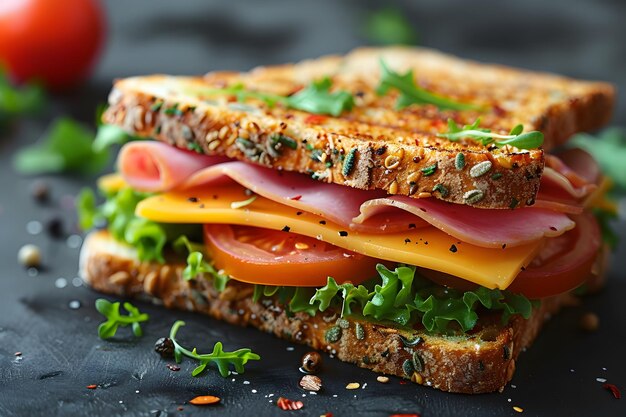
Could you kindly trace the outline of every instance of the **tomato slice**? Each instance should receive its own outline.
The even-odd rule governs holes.
[[[209,254],[218,269],[222,269],[234,279],[249,283],[282,286],[305,286],[318,287],[326,285],[328,276],[332,276],[338,283],[349,281],[355,284],[365,281],[376,274],[375,266],[380,260],[355,253],[309,237],[287,232],[247,226],[212,224],[206,224],[204,228],[205,243]]]
[[[519,274],[507,290],[524,295],[529,298],[534,299],[543,298],[567,292],[581,285],[589,278],[601,244],[600,230],[594,216],[588,213],[572,217],[576,223],[575,228],[558,237],[546,239],[546,244],[538,255],[525,270]],[[438,284],[466,291],[476,288],[474,284],[453,276],[436,271],[421,269],[422,274]]]
[[[601,244],[601,235],[599,227],[593,215],[588,213],[572,217],[576,223],[576,227],[570,231],[558,237],[547,239],[546,245],[540,253],[526,269],[521,272],[509,288],[510,291],[521,293],[530,298],[541,298],[559,294],[574,289],[582,284],[589,278]]]

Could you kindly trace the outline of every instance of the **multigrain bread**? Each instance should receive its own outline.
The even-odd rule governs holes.
[[[88,234],[81,251],[80,273],[85,282],[98,291],[115,295],[142,298],[162,303],[165,307],[199,312],[232,324],[255,327],[283,338],[327,352],[341,360],[381,373],[398,376],[445,391],[463,393],[483,393],[501,390],[514,374],[517,358],[522,349],[530,345],[540,330],[545,320],[562,306],[576,301],[569,293],[543,300],[528,320],[515,316],[505,325],[501,324],[499,315],[483,314],[476,328],[465,336],[447,336],[430,334],[423,330],[403,330],[352,318],[338,323],[338,313],[329,309],[312,317],[305,313],[287,314],[280,304],[270,299],[253,302],[253,285],[230,280],[223,292],[218,292],[208,277],[189,281],[183,279],[184,260],[171,255],[165,264],[138,261],[135,249],[115,241],[105,230]],[[604,275],[605,262],[601,252],[594,272],[595,286]]]
[[[294,64],[257,68],[247,73],[217,72],[201,77],[144,76],[117,80],[109,97],[109,107],[102,118],[105,122],[123,127],[128,132],[208,154],[224,154],[234,158],[275,168],[308,174],[317,179],[364,189],[383,189],[390,193],[422,198],[430,197],[483,208],[508,208],[512,205],[520,207],[534,203],[544,165],[544,152],[562,143],[573,133],[600,127],[610,119],[614,98],[614,88],[606,83],[578,81],[558,76],[475,63],[425,49],[396,47],[378,49],[368,48],[358,49],[345,56],[330,56]],[[333,80],[333,88],[351,92],[356,100],[356,108],[337,117],[314,115],[251,99],[240,104],[233,95],[205,94],[206,90],[242,84],[248,90],[284,95],[293,94],[314,80],[327,76]],[[431,105],[413,106],[398,111],[394,106],[398,95],[394,90],[382,97],[374,93],[379,80],[379,62],[381,58],[396,71],[414,70],[419,85],[432,92],[463,102],[481,106],[486,110],[442,111]],[[446,131],[447,118],[455,119],[459,125],[470,124],[480,116],[482,126],[504,134],[520,122],[528,130],[540,130],[545,136],[544,149],[524,151],[514,148],[488,148],[469,140],[454,143],[435,135]],[[273,147],[275,135],[284,135],[296,141],[297,149]],[[471,167],[486,161],[492,162],[489,172],[478,177],[470,175]],[[464,155],[465,165],[459,170],[454,161],[460,152]],[[471,190],[480,190],[483,197],[477,200]],[[351,159],[348,170],[345,159]]]

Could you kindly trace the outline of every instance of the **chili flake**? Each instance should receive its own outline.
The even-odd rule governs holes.
[[[291,200],[298,201],[302,198],[302,195],[297,195],[295,196],[290,198]]]
[[[174,371],[175,371],[175,372],[180,370],[180,367],[175,365],[168,364],[166,365],[169,370]]]
[[[285,411],[290,410],[298,410],[304,407],[304,404],[300,401],[294,401],[283,397],[279,397],[276,403],[278,407]]]
[[[87,385],[86,388],[92,390],[97,388],[97,385],[95,384],[90,384],[92,385]]]
[[[207,405],[219,403],[221,401],[220,397],[213,396],[209,395],[204,395],[206,396],[198,396],[189,401],[190,404],[197,405]]]
[[[615,399],[620,399],[621,397],[621,393],[619,389],[616,385],[608,383],[605,383],[604,385],[603,383],[603,387],[611,392]]]
[[[317,115],[310,115],[305,118],[305,123],[315,124],[319,124],[323,123],[326,119],[326,117],[325,116]]]

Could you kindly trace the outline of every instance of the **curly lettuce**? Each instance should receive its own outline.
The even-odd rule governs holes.
[[[496,289],[490,289],[478,286],[474,291],[461,291],[438,285],[416,273],[416,267],[400,265],[391,271],[380,263],[376,268],[379,276],[357,286],[350,283],[339,284],[332,277],[328,277],[326,286],[315,289],[295,287],[277,287],[256,285],[253,298],[255,302],[265,297],[274,298],[286,306],[289,312],[303,311],[313,315],[331,308],[340,311],[341,317],[349,316],[387,324],[392,323],[404,327],[423,326],[427,331],[435,333],[466,332],[474,328],[481,310],[501,311],[502,322],[506,323],[515,314],[529,319],[534,304],[524,296]],[[304,298],[305,293],[313,293],[309,299]]]
[[[83,189],[77,197],[76,204],[78,215],[78,222],[81,229],[86,230],[96,227],[105,227],[116,240],[123,242],[137,249],[139,261],[155,261],[165,263],[164,251],[168,243],[172,242],[181,235],[196,235],[200,232],[198,225],[172,225],[154,222],[135,215],[135,208],[140,201],[151,195],[126,187],[118,190],[105,192],[105,202],[97,206],[95,193],[89,188]]]

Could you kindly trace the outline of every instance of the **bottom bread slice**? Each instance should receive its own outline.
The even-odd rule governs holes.
[[[351,318],[339,320],[337,312],[327,310],[314,316],[304,313],[288,313],[275,301],[267,298],[254,303],[252,297],[255,286],[230,280],[224,291],[218,292],[209,279],[185,280],[181,276],[185,265],[182,259],[170,257],[165,264],[138,261],[135,250],[114,240],[107,231],[95,231],[86,237],[80,256],[80,273],[85,282],[98,291],[123,296],[146,298],[162,303],[165,307],[199,312],[235,325],[252,326],[291,341],[308,345],[313,348],[331,353],[340,360],[353,363],[376,372],[398,376],[445,391],[461,393],[483,393],[501,390],[513,376],[520,351],[531,344],[545,320],[562,306],[573,301],[573,296],[566,294],[543,300],[528,320],[515,316],[504,326],[496,314],[483,316],[473,332],[460,336],[438,335],[419,330],[407,330]]]

